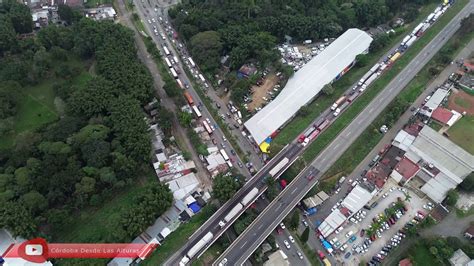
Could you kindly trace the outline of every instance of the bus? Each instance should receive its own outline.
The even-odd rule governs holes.
[[[208,133],[208,134],[212,134],[213,132],[213,131],[207,122],[208,121],[203,120],[205,121],[202,121],[203,125],[205,129]]]
[[[390,59],[390,62],[393,63],[401,56],[400,52],[395,53]]]
[[[202,115],[198,108],[196,107],[198,106],[193,105],[192,108],[198,118],[201,118],[202,116]]]
[[[167,58],[165,58],[165,61],[168,67],[171,68],[172,68],[172,65],[169,59]]]
[[[184,95],[185,97],[188,103],[188,104],[192,106],[194,103],[192,96],[186,91],[185,90]]]
[[[175,79],[178,79],[178,75],[174,69],[172,68],[170,68],[170,71],[172,75]]]
[[[225,161],[229,161],[229,158],[227,154],[224,149],[220,149],[220,151],[219,151],[225,160]]]
[[[166,46],[163,46],[163,50],[164,50],[166,56],[169,56],[170,54],[170,52]]]

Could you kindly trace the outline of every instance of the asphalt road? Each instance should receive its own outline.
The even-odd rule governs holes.
[[[157,26],[158,32],[162,32],[166,35],[166,32],[164,23],[160,23],[158,17],[163,16],[159,11],[163,9],[157,9],[158,12],[155,11],[155,4],[157,5],[160,3],[154,3],[146,1],[143,2],[135,1],[135,7],[149,35],[156,44],[162,55],[165,55],[163,45],[165,45],[169,50],[171,54],[168,58],[175,56],[179,58],[180,56],[176,51],[170,39],[172,37],[166,36],[164,41],[160,35],[155,35],[153,26]],[[201,121],[207,118],[211,120],[211,124],[215,126],[215,130],[211,137],[216,140],[220,149],[224,148],[229,156],[233,161],[234,168],[246,177],[250,177],[250,173],[246,167],[239,167],[237,163],[238,162],[245,166],[243,160],[236,155],[232,155],[231,150],[235,150],[228,141],[224,141],[224,135],[222,130],[218,126],[216,122],[204,104],[202,104],[201,110],[202,116]],[[182,64],[181,59],[175,67],[179,68],[181,72],[178,76],[181,81],[185,84],[189,84],[189,87],[186,91],[190,94],[197,105],[202,101],[191,83],[184,70],[186,66]],[[156,22],[148,23],[153,18]]]
[[[461,19],[465,17],[474,10],[474,2],[471,1],[401,72],[391,81],[383,91],[378,94],[375,98],[317,157],[312,163],[310,167],[298,175],[279,195],[236,240],[216,261],[215,265],[226,258],[229,264],[234,265],[241,265],[250,257],[253,252],[304,196],[316,184],[323,174],[332,165],[383,110],[399,93],[422,68],[439,50],[455,32],[459,28]],[[316,178],[309,180],[307,179],[308,171],[317,172]]]

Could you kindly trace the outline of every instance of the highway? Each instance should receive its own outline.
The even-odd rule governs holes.
[[[231,245],[215,262],[216,265],[226,257],[228,265],[241,265],[248,259],[255,250],[303,197],[316,184],[323,174],[332,165],[383,110],[401,91],[409,82],[428,62],[439,50],[455,32],[460,26],[460,20],[474,11],[474,3],[472,0],[426,47],[391,81],[383,91],[378,94],[375,98],[321,153],[316,158],[309,167],[299,174],[257,218]],[[306,179],[309,171],[316,173],[316,177],[311,180]]]
[[[231,144],[224,138],[224,134],[206,107],[202,102],[186,73],[184,70],[185,65],[179,60],[179,62],[175,67],[179,68],[181,73],[177,75],[181,81],[190,86],[186,91],[191,95],[195,102],[196,106],[199,106],[202,116],[201,120],[208,118],[215,129],[212,134],[211,138],[215,139],[219,148],[224,148],[231,159],[235,169],[247,178],[251,177],[247,167],[238,167],[239,163],[244,166],[244,162],[237,154],[233,155],[231,151],[235,151]],[[179,54],[175,50],[173,45],[168,36],[164,39],[159,35],[154,35],[154,26],[160,32],[166,33],[164,22],[160,23],[159,17],[162,16],[155,9],[154,5],[147,1],[140,3],[136,1],[135,5],[137,12],[142,19],[148,34],[157,45],[157,47],[162,55],[165,55],[163,45],[164,45],[170,50],[171,54],[168,58],[175,56],[179,58]],[[152,21],[153,18],[155,22]]]

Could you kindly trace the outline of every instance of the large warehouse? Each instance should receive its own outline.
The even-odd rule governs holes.
[[[245,126],[259,146],[263,142],[274,132],[281,127],[297,113],[299,109],[307,104],[322,90],[323,86],[331,82],[347,71],[354,61],[356,56],[367,51],[372,40],[368,34],[358,29],[349,29],[318,55],[312,59],[290,78],[285,87],[275,99],[245,123]]]

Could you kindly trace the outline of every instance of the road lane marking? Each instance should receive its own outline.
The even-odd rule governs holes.
[[[246,241],[241,245],[240,249],[241,249],[245,246],[248,241]]]
[[[346,135],[348,138],[350,136],[351,132],[351,130],[349,130]]]
[[[333,148],[333,150],[336,150],[340,144],[341,143],[337,143]]]
[[[374,108],[372,106],[369,111],[369,113],[373,113],[372,112]]]
[[[293,191],[289,194],[292,195],[296,192],[297,188],[293,189]]]

